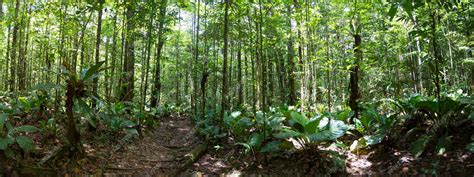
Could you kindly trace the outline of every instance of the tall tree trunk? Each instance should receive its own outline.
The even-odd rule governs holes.
[[[243,102],[243,91],[242,74],[242,68],[241,51],[241,47],[239,42],[239,45],[237,55],[237,70],[238,74],[237,78],[238,82],[238,102],[237,102],[240,107]]]
[[[197,80],[198,74],[197,67],[198,69],[199,51],[199,42],[200,14],[200,0],[198,0],[196,4],[196,0],[195,2],[195,13],[196,19],[195,23],[196,27],[195,36],[195,44],[194,51],[195,57],[194,55],[193,72],[192,76],[193,75],[192,80],[193,84],[192,89],[193,87],[192,98],[192,109],[194,114],[196,115],[198,114],[197,110],[198,106],[198,96],[199,90],[197,87]]]
[[[96,36],[95,55],[95,64],[98,64],[100,59],[100,52],[101,34],[102,20],[102,16],[103,12],[102,5],[104,2],[104,0],[99,0],[99,8],[98,12]],[[97,76],[95,79],[94,77],[92,89],[94,94],[98,94],[98,83],[99,79]],[[92,109],[96,107],[96,101],[97,100],[93,99],[92,105]]]
[[[6,68],[8,68],[10,67],[10,63],[11,45],[10,40],[11,28],[9,24],[7,32],[7,38],[6,61]],[[5,69],[5,76],[4,89],[7,90],[9,89],[10,82],[9,79],[9,70],[7,69]]]
[[[419,38],[420,37],[415,37],[416,43],[418,67],[418,75],[419,87],[419,92],[422,93],[424,88],[423,83],[423,78],[422,65],[423,63],[421,55],[421,44]],[[414,14],[413,19],[415,28],[419,27],[418,26],[417,20],[415,15]]]
[[[17,71],[18,77],[18,90],[23,92],[26,88],[26,69],[27,65],[26,58],[28,46],[29,36],[28,29],[29,31],[30,18],[26,17],[28,18],[25,22],[23,17],[21,19],[21,24],[22,26],[20,32],[20,39],[18,52],[19,54],[18,59],[18,73]],[[24,2],[24,7],[23,13],[25,13],[21,16],[26,16],[25,14],[30,12],[30,10],[28,6],[28,3]],[[25,41],[23,44],[23,39],[25,39]],[[26,27],[22,27],[25,25],[26,23]]]
[[[252,57],[254,53],[253,50],[252,43],[254,42],[252,36],[254,35],[250,35],[250,37],[248,41],[248,44],[250,48],[250,52],[249,52],[251,64],[251,74],[252,72],[251,79],[252,97],[252,109],[255,113],[256,111],[256,106],[257,102],[256,89],[255,85],[256,79],[255,74],[256,76],[255,69],[255,61],[253,57]],[[251,31],[252,31],[252,22],[250,10],[251,8],[251,4],[249,1],[248,6],[247,16],[248,18],[248,30]]]
[[[327,63],[328,65],[326,69],[326,76],[327,92],[327,100],[328,112],[331,112],[331,88],[332,90],[331,86],[330,71],[332,67],[328,64],[332,63],[331,58],[329,58],[330,50],[331,50],[329,46],[329,34],[328,27],[326,27],[326,53]]]
[[[351,68],[350,73],[349,91],[350,91],[349,105],[352,111],[354,111],[354,117],[358,118],[359,114],[358,100],[360,97],[359,88],[358,84],[359,74],[359,64],[362,59],[362,50],[360,49],[361,43],[361,38],[360,34],[355,34],[353,35],[354,39],[354,54],[356,59],[355,64],[355,65]],[[350,119],[350,123],[352,123],[353,119]]]
[[[134,69],[135,69],[134,65],[135,61],[134,54],[134,44],[135,36],[134,32],[135,24],[134,19],[133,19],[135,11],[134,7],[133,2],[125,2],[126,8],[126,17],[127,21],[126,25],[127,33],[125,41],[125,55],[123,67],[123,71],[121,77],[121,84],[122,82],[121,88],[120,101],[133,101],[134,92]]]
[[[227,81],[227,60],[228,40],[228,35],[229,27],[228,23],[229,19],[228,14],[230,4],[230,0],[225,0],[225,6],[224,25],[224,37],[223,56],[223,65],[222,76],[223,74],[222,83],[222,90],[221,109],[221,113],[222,122],[224,118],[224,114],[227,108],[227,94],[228,90]]]
[[[295,105],[296,103],[296,93],[294,71],[295,68],[294,57],[293,40],[291,26],[291,14],[292,14],[290,5],[287,8],[287,12],[288,18],[287,16],[288,26],[288,30],[289,38],[287,42],[288,58],[287,57],[288,65],[288,85],[289,89],[288,98],[288,105]]]
[[[65,52],[64,48],[65,38],[65,30],[64,26],[66,22],[66,13],[68,9],[67,2],[64,0],[61,2],[61,7],[60,9],[64,8],[64,11],[62,11],[62,15],[60,23],[60,39],[59,54],[59,58],[56,65],[57,67],[57,73],[60,73],[61,69],[61,66],[65,60]],[[60,102],[61,104],[62,100],[60,96],[59,90],[56,89],[55,108],[55,110],[59,110]],[[59,74],[56,77],[56,83],[58,86],[61,82],[61,78]]]
[[[165,32],[164,32],[167,2],[167,0],[162,0],[160,6],[160,14],[158,37],[158,43],[156,47],[156,61],[155,66],[154,83],[154,87],[152,91],[150,107],[155,107],[159,104],[160,100],[161,90],[161,68],[160,70],[161,64],[161,60],[162,50],[165,40],[164,38]]]
[[[117,21],[118,11],[116,11],[113,18],[113,34],[112,41],[111,66],[111,78],[109,82],[109,86],[110,90],[107,94],[108,101],[112,99],[112,93],[116,93],[115,84],[116,77],[115,76],[117,55],[116,51],[117,53]],[[117,1],[114,2],[117,4]]]
[[[181,19],[180,13],[180,9],[178,9],[178,33],[177,38],[175,44],[175,54],[176,58],[175,60],[176,78],[177,79],[176,81],[175,90],[176,88],[175,97],[175,104],[179,106],[180,104],[180,83],[181,79],[180,66],[180,53],[179,49],[180,33],[181,30],[179,26],[180,26],[180,17]]]
[[[263,19],[263,11],[262,13],[263,6],[261,0],[259,0],[259,17],[260,21],[259,30],[259,40],[260,38],[259,45],[259,56],[261,67],[261,91],[262,91],[260,96],[261,100],[261,108],[262,110],[266,110],[267,106],[267,103],[266,98],[267,100],[266,94],[266,90],[265,88],[267,83],[266,82],[266,77],[267,75],[265,59],[263,57],[263,24],[264,26]],[[264,119],[264,127],[266,127],[266,122]],[[266,137],[266,136],[267,135],[263,136]]]
[[[144,85],[142,101],[142,108],[143,110],[146,104],[146,98],[148,87],[149,68],[151,55],[151,50],[153,34],[152,33],[153,21],[155,17],[155,8],[153,5],[152,9],[152,13],[150,13],[150,20],[149,20],[147,36],[148,37],[147,41],[146,62],[145,61]]]
[[[206,114],[206,85],[208,81],[208,77],[209,73],[207,68],[208,66],[209,49],[208,45],[208,41],[207,36],[204,40],[205,46],[205,53],[204,62],[202,70],[201,83],[201,101],[202,103],[201,108],[202,116],[204,117]],[[207,4],[205,4],[204,9],[205,13],[204,16],[207,17],[207,10],[206,8]],[[206,18],[206,30],[208,27],[208,23]],[[197,45],[196,49],[198,47]]]
[[[11,64],[10,69],[10,92],[15,92],[16,84],[16,72],[17,63],[16,65],[17,57],[17,50],[18,46],[17,43],[17,39],[19,28],[19,23],[18,19],[19,13],[20,4],[20,0],[16,0],[15,11],[14,22],[12,39],[10,55],[10,60]]]
[[[440,82],[440,78],[439,73],[440,75],[439,65],[442,61],[441,55],[439,52],[436,39],[436,29],[437,23],[436,18],[437,16],[435,10],[431,9],[434,11],[431,14],[431,19],[432,21],[431,26],[432,40],[432,44],[435,60],[435,77],[436,95],[439,103],[440,99],[441,87]]]

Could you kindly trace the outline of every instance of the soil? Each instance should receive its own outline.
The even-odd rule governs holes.
[[[211,150],[198,161],[192,165],[194,166],[187,170],[185,174],[192,174],[216,176],[223,174],[230,175],[240,175],[299,176],[321,176],[325,175],[338,176],[384,176],[388,175],[407,176],[414,176],[425,175],[434,176],[438,175],[445,176],[472,176],[474,173],[474,157],[472,153],[465,152],[464,150],[453,150],[443,155],[427,154],[419,158],[415,158],[408,152],[386,147],[382,145],[368,149],[360,154],[343,150],[334,146],[326,147],[319,146],[317,150],[300,150],[292,152],[282,153],[267,156],[267,161],[266,163],[263,156],[255,155],[248,157],[240,157],[238,148],[229,149]],[[328,157],[335,157],[328,153],[329,150],[343,156],[346,161],[344,167],[340,168],[332,161]]]
[[[184,156],[199,144],[204,143],[195,135],[194,126],[188,117],[168,117],[162,119],[157,129],[148,133],[144,138],[135,143],[133,143],[115,152],[111,152],[106,149],[102,149],[93,154],[102,164],[108,164],[105,166],[101,167],[104,174],[136,175],[141,176],[169,175],[175,173],[176,169],[180,168],[184,160]]]

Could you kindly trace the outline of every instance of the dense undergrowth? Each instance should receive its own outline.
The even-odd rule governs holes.
[[[337,152],[327,149],[331,146],[358,154],[377,147],[408,149],[415,158],[425,155],[442,155],[454,149],[462,149],[471,153],[474,152],[474,136],[472,132],[474,117],[474,98],[460,91],[442,94],[441,99],[419,95],[411,95],[401,99],[381,99],[376,101],[360,103],[361,111],[359,116],[345,106],[333,112],[315,112],[301,111],[297,106],[286,106],[272,107],[265,111],[255,111],[247,106],[225,114],[223,121],[219,116],[220,109],[208,110],[205,116],[194,116],[198,131],[204,138],[218,146],[224,142],[241,150],[241,153],[254,156],[260,163],[268,154],[277,155],[282,152],[318,152],[319,156],[330,159],[333,172],[345,169],[344,157]],[[53,84],[36,85],[32,91],[21,96],[4,93],[0,96],[0,153],[10,160],[22,162],[26,159],[42,158],[41,163],[55,164],[58,158],[48,159],[44,151],[50,147],[72,144],[68,134],[71,124],[66,104],[64,109],[52,100],[52,90],[69,89]],[[74,80],[76,92],[85,92],[75,96],[72,111],[73,127],[77,128],[80,135],[79,143],[97,143],[105,146],[112,143],[126,144],[131,143],[149,130],[157,128],[159,117],[168,117],[171,113],[188,112],[178,106],[167,104],[152,109],[128,102],[108,102],[84,91],[77,91],[78,85],[87,88],[87,84],[99,71],[100,65],[86,69],[80,77],[71,72],[65,74],[69,79],[68,83]],[[74,158],[74,156],[59,154],[65,158]]]
[[[24,163],[26,158],[35,161],[41,158],[41,165],[50,164],[55,167],[57,159],[66,158],[79,159],[83,153],[83,144],[97,144],[101,146],[107,146],[113,144],[123,145],[131,143],[149,130],[157,127],[159,117],[167,117],[173,112],[178,112],[175,106],[167,104],[161,105],[156,108],[147,108],[131,102],[109,102],[88,91],[94,78],[98,77],[102,63],[85,69],[79,74],[72,72],[65,65],[61,74],[67,79],[67,85],[43,84],[37,85],[28,93],[16,95],[7,92],[0,94],[0,155],[4,155],[7,159]],[[54,91],[66,91],[66,102],[63,108],[57,100],[53,100]],[[70,138],[71,129],[77,129],[76,137]],[[62,146],[58,152],[49,151],[55,146]],[[70,150],[75,143],[80,144],[78,149]],[[68,104],[68,99],[73,100]],[[50,155],[55,154],[56,158]]]
[[[245,154],[256,156],[265,156],[269,154],[277,155],[284,151],[289,152],[306,151],[317,151],[331,158],[334,166],[340,170],[345,168],[343,157],[336,152],[327,150],[329,146],[334,146],[345,151],[350,151],[360,155],[366,153],[370,150],[382,147],[387,149],[392,148],[408,150],[414,158],[435,155],[442,156],[452,150],[461,150],[470,153],[474,152],[474,135],[472,131],[474,127],[474,98],[460,91],[453,93],[443,93],[440,102],[436,98],[419,95],[411,95],[401,99],[383,99],[373,102],[360,103],[362,110],[360,116],[355,117],[354,112],[347,107],[334,112],[305,112],[293,106],[272,107],[267,111],[252,112],[250,108],[243,108],[226,115],[222,121],[217,118],[218,110],[208,112],[205,118],[195,118],[201,134],[217,144],[225,144],[230,142],[230,145],[239,146]]]

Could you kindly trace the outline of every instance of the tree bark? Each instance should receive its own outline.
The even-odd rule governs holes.
[[[288,63],[288,85],[289,89],[288,98],[288,105],[295,105],[296,103],[296,93],[294,71],[295,68],[294,57],[293,40],[291,26],[291,14],[292,14],[290,5],[287,8],[287,13],[288,17],[287,22],[288,20],[288,29],[289,38],[287,42],[288,58],[287,57]]]
[[[97,64],[99,63],[100,55],[100,50],[101,36],[102,20],[102,16],[103,12],[102,5],[104,2],[104,0],[99,0],[99,5],[98,16],[97,21],[98,19],[97,25],[96,36],[95,55],[95,64]],[[98,83],[99,79],[97,76],[93,81],[93,86],[92,90],[93,94],[97,94],[98,92]],[[93,99],[92,104],[92,108],[95,108],[96,106],[96,101],[97,100]]]
[[[229,24],[228,13],[230,4],[229,0],[225,0],[225,6],[224,25],[224,37],[223,56],[223,65],[222,76],[223,74],[222,83],[222,90],[221,109],[221,113],[222,122],[224,118],[224,114],[227,108],[227,94],[228,90],[227,81],[227,60],[228,40],[228,35],[229,27],[228,22]]]
[[[360,98],[359,88],[358,84],[359,74],[359,63],[362,59],[362,50],[360,49],[361,43],[361,37],[358,33],[353,35],[354,39],[354,54],[356,59],[355,64],[356,65],[352,67],[350,71],[350,77],[349,90],[350,92],[349,105],[352,111],[354,111],[354,116],[356,119],[359,115],[358,99]],[[350,119],[350,123],[352,123],[352,119]]]
[[[17,55],[17,50],[18,46],[17,43],[17,39],[19,28],[18,16],[19,12],[20,4],[20,0],[16,0],[14,22],[12,39],[10,55],[10,60],[11,64],[10,69],[10,92],[15,92],[16,84],[16,72],[17,63],[16,65]]]
[[[158,42],[156,50],[156,62],[155,66],[154,83],[154,88],[152,92],[150,104],[151,107],[155,107],[159,105],[161,92],[161,68],[160,70],[161,65],[161,61],[162,49],[165,41],[164,40],[164,32],[165,20],[166,14],[167,0],[162,0],[160,6],[160,15],[158,37]]]
[[[134,96],[134,65],[135,61],[134,54],[134,44],[135,36],[134,32],[135,24],[134,19],[133,19],[135,11],[134,7],[133,2],[126,2],[126,18],[127,20],[126,27],[128,35],[126,35],[125,44],[125,55],[123,67],[123,71],[121,77],[121,84],[122,82],[121,88],[120,101],[132,101]]]

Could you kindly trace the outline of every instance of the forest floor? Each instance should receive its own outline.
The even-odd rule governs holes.
[[[134,143],[132,143],[115,152],[111,152],[106,148],[97,151],[93,156],[97,157],[99,164],[106,164],[106,166],[100,167],[103,171],[100,173],[107,174],[132,175],[146,176],[163,175],[176,175],[183,166],[185,160],[186,160],[185,156],[196,147],[204,143],[195,135],[194,126],[189,118],[177,116],[175,117],[170,117],[162,118],[159,125],[156,129],[149,132],[141,139]]]
[[[265,155],[261,154],[244,155],[242,146],[237,145],[230,139],[224,142],[217,142],[218,146],[209,146],[205,152],[201,153],[188,166],[189,153],[206,143],[196,134],[194,125],[188,116],[172,116],[160,118],[160,123],[157,128],[148,132],[139,140],[121,145],[115,144],[109,144],[98,146],[94,144],[85,145],[87,156],[78,161],[76,167],[72,168],[68,167],[57,171],[51,171],[46,176],[61,176],[65,174],[82,174],[102,176],[155,176],[159,175],[176,176],[200,176],[243,175],[298,176],[329,174],[346,176],[357,175],[378,175],[383,176],[387,174],[407,175],[436,174],[459,176],[468,176],[474,174],[474,157],[462,151],[452,151],[443,156],[433,155],[427,155],[420,158],[414,158],[405,150],[399,150],[385,146],[379,146],[373,149],[356,153],[345,151],[335,146],[323,147],[318,147],[319,151],[311,150],[299,150]],[[10,172],[10,176],[22,176],[22,172]],[[341,157],[341,161],[335,161],[336,157]],[[26,174],[37,174],[37,170]]]

